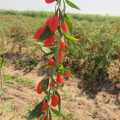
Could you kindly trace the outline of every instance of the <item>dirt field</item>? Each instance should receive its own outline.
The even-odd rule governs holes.
[[[65,96],[63,92],[59,90],[62,97],[62,111],[65,111],[65,114],[71,118],[68,120],[94,120],[92,119],[99,120],[120,120],[120,89],[115,87],[112,85],[110,79],[106,80],[106,83],[97,88],[96,92],[93,92],[88,90],[88,86],[80,79],[79,80],[78,74],[74,75],[77,77],[73,78],[69,78],[69,79],[64,78],[64,81],[62,85],[63,89],[68,93],[68,96]],[[44,92],[40,95],[39,96],[36,92],[36,87],[32,87],[28,86],[26,87],[20,86],[17,82],[13,81],[14,84],[4,84],[4,88],[8,88],[9,89],[5,90],[4,94],[2,97],[2,102],[0,106],[1,106],[9,100],[13,98],[14,98],[13,102],[9,105],[12,105],[12,113],[6,114],[4,117],[0,118],[0,120],[8,120],[15,114],[14,118],[11,120],[26,120],[26,116],[28,112],[28,108],[31,106],[35,105],[36,102],[40,102],[44,96]],[[44,77],[45,73],[40,73],[39,70],[39,65],[32,70],[26,72],[23,68],[21,69],[16,68],[14,64],[6,64],[3,69],[3,74],[14,76],[17,78],[29,79],[34,80],[35,85]],[[57,120],[57,118],[54,118],[54,120]]]

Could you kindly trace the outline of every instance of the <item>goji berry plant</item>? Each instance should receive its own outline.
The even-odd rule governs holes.
[[[76,56],[76,54],[72,56],[71,55],[70,53],[66,53],[64,60],[66,65],[66,66],[70,66],[72,70],[73,70],[79,74],[81,74],[81,76],[88,84],[90,88],[94,91],[97,86],[102,84],[100,83],[104,82],[109,78],[109,74],[108,73],[110,69],[111,65],[112,67],[116,67],[113,65],[117,64],[119,70],[119,62],[118,62],[120,51],[119,47],[120,45],[119,40],[120,42],[120,34],[119,30],[120,26],[119,25],[119,21],[114,23],[114,25],[109,25],[111,24],[107,21],[103,23],[99,23],[99,25],[98,27],[94,26],[94,23],[85,23],[82,25],[76,24],[74,28],[74,36],[80,40],[78,42],[77,40],[76,49],[78,53]],[[119,79],[119,71],[117,69],[114,76]],[[116,78],[117,82],[119,81]]]
[[[76,52],[73,47],[74,45],[75,47],[75,40],[79,40],[69,35],[73,33],[73,29],[71,21],[68,17],[65,12],[66,8],[66,4],[67,4],[72,7],[77,9],[80,10],[75,4],[68,0],[45,0],[46,3],[49,3],[56,2],[55,12],[56,13],[46,20],[45,25],[40,28],[36,31],[33,38],[38,40],[38,44],[41,46],[42,50],[47,51],[42,57],[51,56],[51,58],[48,62],[45,68],[41,69],[41,71],[44,70],[50,70],[50,72],[38,83],[37,88],[37,93],[40,94],[45,93],[45,97],[44,98],[33,110],[28,117],[27,120],[30,120],[34,118],[34,117],[39,118],[41,119],[39,120],[52,120],[52,113],[53,113],[59,117],[63,118],[67,118],[61,111],[61,99],[60,95],[58,91],[58,88],[62,89],[62,91],[64,91],[60,85],[61,84],[63,83],[63,78],[64,72],[67,77],[73,77],[73,76],[70,71],[63,66],[64,55],[64,51],[69,51],[75,53],[77,53]],[[68,28],[70,32],[70,34],[66,33],[67,31]],[[58,110],[53,108],[57,106],[58,106]],[[63,2],[63,6],[62,4]]]

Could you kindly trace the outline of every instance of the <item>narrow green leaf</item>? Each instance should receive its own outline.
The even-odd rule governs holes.
[[[70,1],[69,0],[65,0],[66,2],[69,6],[77,9],[80,10],[80,8]]]
[[[0,91],[0,97],[3,93],[3,91]]]
[[[41,71],[49,70],[55,67],[56,66],[55,62],[54,64],[48,67],[43,68],[39,71]]]
[[[78,42],[79,39],[73,37],[67,34],[65,34],[65,37],[72,40],[76,41],[77,40]]]
[[[45,54],[41,57],[41,58],[54,54],[54,52],[50,52]]]
[[[60,112],[55,109],[51,108],[52,112],[59,117],[61,117]]]
[[[3,105],[3,106],[7,106],[7,105],[11,104],[14,99],[14,98],[8,101],[8,102]]]
[[[34,43],[40,46],[44,46],[44,43],[42,42],[36,42]]]
[[[49,78],[47,78],[42,81],[42,85],[41,85],[40,89],[46,93],[47,93],[47,91],[49,83]]]
[[[6,82],[4,83],[11,84],[15,84],[12,82]]]
[[[12,120],[15,116],[15,113],[13,116],[14,117],[12,117],[8,120]]]
[[[60,0],[57,0],[57,4],[56,2],[57,5],[60,4]]]
[[[47,91],[47,85],[43,85],[39,88],[46,93]]]
[[[61,112],[61,99],[60,95],[56,89],[55,91],[54,91],[57,96],[59,97],[59,101],[58,106],[59,112]]]
[[[1,69],[5,63],[5,59],[3,57],[1,63]]]
[[[65,20],[65,14],[63,9],[61,8],[63,7],[59,7],[60,18],[61,22],[61,26],[62,26]]]
[[[64,71],[70,74],[72,78],[73,77],[74,77],[68,69],[64,68]]]
[[[58,46],[59,45],[50,47],[50,50],[54,52],[57,51],[58,47]]]
[[[65,1],[63,0],[63,6],[64,6],[63,8],[64,14],[66,9]]]
[[[32,111],[28,117],[27,120],[32,120],[35,116],[36,118],[36,114],[37,115],[41,112],[43,104],[44,101],[43,101],[39,103]]]
[[[76,44],[74,40],[70,39],[69,40],[73,45],[75,49],[76,45]]]
[[[42,119],[46,116],[45,115],[44,113],[42,117],[41,116],[39,120],[44,120]]]
[[[66,44],[66,49],[70,51],[71,52],[73,52],[77,54],[77,52],[72,48],[67,45]]]
[[[52,120],[52,115],[50,109],[49,112],[49,120]]]
[[[51,52],[50,48],[42,46],[41,49],[46,53],[47,53]]]
[[[43,41],[50,37],[50,36],[54,34],[54,32],[51,32],[49,28],[49,26],[47,26],[45,30],[42,34],[38,40],[39,41]]]
[[[63,113],[58,111],[55,109],[51,108],[52,112],[59,117],[64,118],[69,118],[64,115],[63,114]]]
[[[48,47],[44,47],[44,43],[42,42],[35,42],[35,44],[39,45],[42,51],[46,52],[47,53],[51,52],[50,48]]]
[[[73,32],[73,28],[71,20],[70,20],[66,14],[65,15],[65,21],[69,29],[71,35]]]
[[[5,110],[5,111],[10,113],[11,112],[10,108],[6,107],[1,108],[4,110]]]
[[[47,53],[43,55],[42,58],[52,54],[55,54],[58,48],[58,46],[52,46],[54,47],[50,47],[46,49],[44,47],[44,51]]]

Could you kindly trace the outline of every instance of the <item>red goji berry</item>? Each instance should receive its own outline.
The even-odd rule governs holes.
[[[50,3],[54,2],[56,0],[45,0],[45,2],[49,4]]]
[[[49,28],[51,32],[55,32],[58,28],[59,23],[59,19],[58,15],[53,15],[51,18],[49,25]]]
[[[40,27],[42,28],[38,29],[34,35],[34,39],[36,39],[40,38],[40,37],[46,28],[44,27]]]
[[[52,86],[55,86],[55,82],[53,80],[52,82]],[[51,87],[51,83],[50,81],[50,85]]]
[[[46,41],[45,39],[44,45],[45,47],[49,47],[53,42],[55,38],[55,35],[51,35]]]
[[[68,45],[63,41],[64,42],[60,42],[60,46],[61,50],[65,51],[66,50],[65,46]]]
[[[37,86],[37,93],[40,94],[43,92],[40,88],[42,84],[42,82],[40,81]]]
[[[59,98],[55,93],[52,97],[52,102],[51,103],[54,108],[59,102]]]
[[[64,32],[68,31],[67,30],[67,24],[64,22],[63,26],[61,28],[63,31]]]
[[[56,82],[60,84],[63,82],[63,78],[62,75],[57,75]]]
[[[61,52],[59,52],[58,55],[59,56],[58,63],[61,63],[61,59],[63,62],[63,53]]]
[[[48,62],[47,66],[52,66],[50,65],[54,64],[55,60],[55,58],[51,58]]]
[[[51,17],[47,19],[45,23],[45,25],[49,25],[51,18]]]
[[[70,74],[66,72],[65,74],[68,78],[72,76]]]
[[[45,111],[47,108],[47,103],[44,101],[42,109],[42,111]]]
[[[47,120],[47,116],[46,118],[45,116],[43,120]],[[49,116],[48,119],[49,120]]]
[[[41,117],[41,115],[39,113],[36,117],[37,119]]]

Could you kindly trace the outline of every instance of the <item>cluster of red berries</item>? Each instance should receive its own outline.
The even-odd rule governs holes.
[[[49,30],[54,33],[58,28],[59,26],[59,24],[63,32],[66,32],[67,30],[67,24],[64,22],[62,26],[60,23],[59,16],[56,14],[52,16],[46,20],[45,25],[46,26],[39,28],[41,29],[38,29],[34,35],[34,39],[39,39],[43,33],[46,29],[48,26],[49,28]],[[65,51],[66,50],[66,46],[67,44],[63,41],[61,41],[60,44],[60,48],[61,50],[58,54],[58,62],[59,64],[63,61],[64,57],[63,59],[63,53],[61,51]],[[55,38],[55,34],[52,35],[44,41],[44,46],[47,47],[48,47],[54,42]],[[57,106],[59,102],[59,98],[58,95],[54,94],[52,96],[51,104],[53,107]],[[62,75],[57,75],[56,80],[57,83],[60,84],[63,82],[63,78]],[[53,56],[48,62],[47,66],[49,67],[50,66],[54,64],[56,60]],[[42,84],[42,81],[40,81],[37,86],[37,93],[40,94],[43,92],[40,88]],[[47,103],[48,102],[44,101],[42,109],[42,113],[43,112],[47,109]],[[53,1],[58,1],[56,0],[45,0],[45,2],[49,4],[50,3],[55,2]],[[51,84],[51,81],[49,85],[51,86],[55,86],[55,82],[53,80]],[[70,74],[66,72],[65,74],[67,77],[71,77],[71,75]],[[35,117],[38,118],[42,117],[41,116],[41,114],[39,114]],[[47,120],[47,116],[46,118],[45,116],[43,120]],[[49,116],[48,119],[49,120]]]
[[[43,32],[45,31],[47,25],[48,27],[49,25],[49,28],[51,32],[55,32],[58,28],[59,24],[59,19],[58,15],[54,14],[56,15],[54,15],[47,19],[45,23],[45,27],[40,27],[42,28],[38,29],[34,35],[34,39],[39,39]],[[55,35],[54,34],[52,35],[48,38],[45,40],[44,45],[45,47],[49,47],[54,41],[55,39]],[[64,22],[63,26],[61,28],[63,31],[64,32],[68,31],[67,30],[67,26],[65,22]],[[65,47],[66,43],[65,45],[65,42],[61,42],[61,48],[64,52],[66,50]]]

